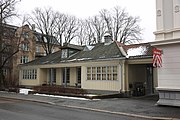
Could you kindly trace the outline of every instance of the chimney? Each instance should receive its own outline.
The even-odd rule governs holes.
[[[35,24],[32,24],[32,30],[35,31]]]
[[[105,31],[104,38],[105,43],[111,43],[112,41],[112,37],[108,31],[106,33]]]

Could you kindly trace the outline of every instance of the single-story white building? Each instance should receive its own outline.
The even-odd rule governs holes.
[[[123,93],[139,96],[140,95],[153,94],[157,85],[155,75],[156,69],[154,72],[152,65],[152,47],[148,44],[142,44],[125,46],[115,41],[110,41],[108,42],[85,46],[81,46],[66,44],[62,47],[60,51],[56,52],[45,57],[40,58],[25,64],[19,66],[20,70],[19,77],[19,85],[24,86],[38,86],[51,84],[64,86],[66,87],[70,86],[79,87],[87,90],[108,92]]]

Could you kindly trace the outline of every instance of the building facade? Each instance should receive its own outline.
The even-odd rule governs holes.
[[[54,53],[45,57],[40,58],[20,66],[19,81],[19,85],[29,87],[36,86],[47,85],[51,84],[66,87],[79,87],[90,91],[123,93],[127,95],[132,95],[139,96],[149,94],[153,94],[156,86],[157,85],[155,81],[153,72],[152,63],[152,54],[151,47],[147,44],[143,44],[126,46],[119,43],[115,41],[111,41],[107,40],[107,43],[100,43],[92,45],[84,46],[79,46],[68,44],[64,45],[61,50]],[[137,51],[136,54],[130,54],[134,51]]]
[[[12,57],[10,57],[13,53],[16,49],[17,50],[16,42],[17,40],[15,36],[15,33],[17,29],[17,27],[12,25],[2,24],[2,26],[0,26],[1,30],[1,36],[0,34],[1,39],[0,58],[1,69],[2,71],[1,78],[2,76],[1,80],[1,84],[8,84],[12,78],[11,74],[12,74],[11,68],[12,70],[13,66],[13,61]],[[6,79],[6,81],[3,80]],[[7,59],[8,58],[10,59]]]
[[[158,68],[158,85],[157,89],[159,92],[159,100],[157,103],[160,105],[167,105],[180,106],[180,57],[179,53],[178,53],[180,49],[180,0],[156,0],[156,20],[157,30],[154,32],[155,36],[155,41],[150,44],[153,45],[153,46],[161,50],[162,50],[162,67]]]
[[[19,76],[18,65],[26,63],[40,57],[45,56],[46,56],[46,53],[43,47],[43,45],[40,39],[44,36],[43,35],[31,29],[30,29],[28,25],[25,25],[21,27],[14,26],[12,27],[9,25],[7,25],[7,29],[10,30],[11,30],[11,32],[4,32],[5,34],[10,33],[12,34],[12,38],[6,38],[4,35],[3,40],[4,43],[8,43],[8,41],[10,41],[11,49],[9,52],[11,52],[11,54],[16,53],[7,61],[7,65],[5,65],[3,69],[5,78],[5,81],[12,82],[16,85],[18,84]],[[54,52],[58,50],[59,50],[59,45],[57,44],[52,48]],[[4,59],[6,59],[10,53],[4,52],[4,54],[2,54],[6,57]],[[14,32],[12,32],[13,29]],[[11,84],[12,84],[12,83],[8,83]],[[3,59],[3,57],[1,58]]]

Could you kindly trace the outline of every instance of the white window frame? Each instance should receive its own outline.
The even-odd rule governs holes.
[[[61,53],[61,58],[67,58],[68,56],[68,49],[63,49]]]
[[[37,69],[23,69],[22,72],[22,79],[25,80],[33,80],[37,79]]]
[[[22,43],[21,46],[21,50],[25,51],[29,51],[29,44],[27,43]]]
[[[21,59],[20,63],[23,64],[29,62],[29,57],[27,56],[21,56]]]
[[[118,67],[117,65],[113,65],[111,66],[97,66],[87,67],[86,70],[87,68],[86,73],[87,71],[86,75],[86,79],[89,80],[94,80],[92,81],[96,80],[101,81],[99,80],[106,81],[104,80],[110,81],[114,81],[118,80],[118,76],[117,78],[118,74]],[[113,68],[116,67],[115,70],[117,71],[113,71]],[[100,68],[100,72],[98,72],[98,68]],[[103,72],[103,68],[105,68],[105,72]],[[108,74],[108,69],[110,69],[110,71]],[[105,77],[104,77],[105,79],[103,79],[103,75],[105,75]],[[93,69],[95,69],[95,74],[93,70]],[[100,76],[100,80],[98,76],[98,74]],[[110,75],[109,77],[107,76]],[[115,76],[117,77],[114,77]]]

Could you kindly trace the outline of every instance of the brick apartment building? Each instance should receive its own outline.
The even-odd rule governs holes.
[[[2,62],[2,64],[4,60],[16,51],[15,49],[18,48],[18,52],[11,57],[6,63],[3,68],[3,72],[6,84],[18,84],[18,80],[19,76],[18,72],[18,65],[26,63],[40,57],[45,56],[46,56],[46,53],[43,47],[43,42],[42,44],[41,40],[43,37],[43,35],[39,33],[34,30],[30,29],[28,25],[25,25],[21,27],[14,26],[12,25],[7,25],[7,24],[3,26],[3,33],[2,42],[2,46],[4,45],[9,46],[9,48],[7,47],[5,48],[7,49],[2,52],[1,50],[1,55],[0,55]],[[58,42],[55,43],[57,44],[53,46],[53,52],[54,52],[60,49],[59,48]],[[54,40],[56,41],[55,37]]]

